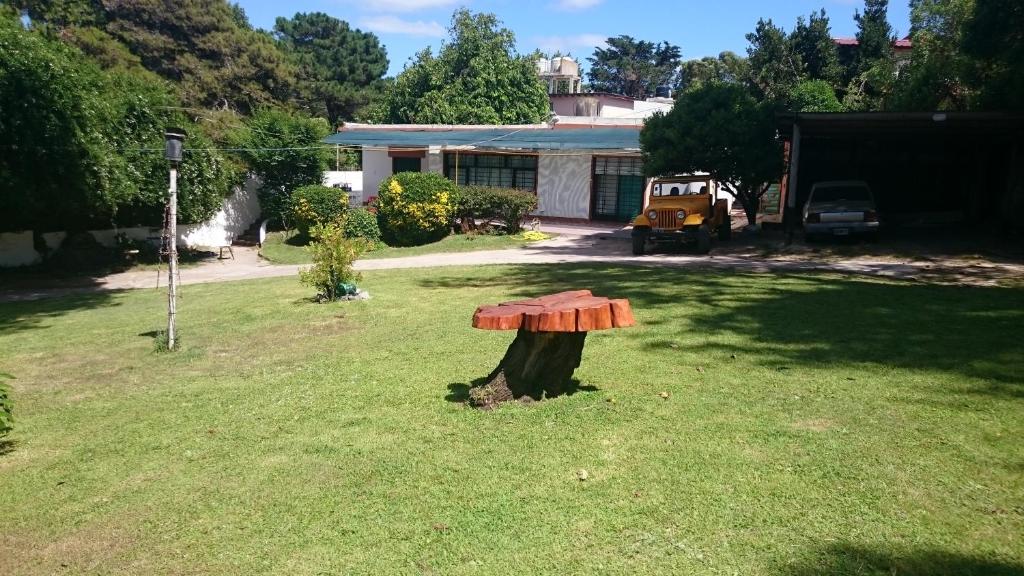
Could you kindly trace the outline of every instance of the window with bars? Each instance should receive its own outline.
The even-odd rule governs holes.
[[[503,187],[535,191],[537,180],[537,157],[529,155],[481,154],[459,154],[457,158],[455,153],[445,153],[445,176],[453,180],[459,185]]]
[[[643,176],[643,166],[641,157],[599,157],[595,157],[594,174],[599,175],[639,176]]]

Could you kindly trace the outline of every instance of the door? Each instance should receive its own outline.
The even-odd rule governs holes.
[[[642,172],[642,163],[639,157],[595,157],[593,171],[593,188],[592,215],[594,219],[628,222],[640,213],[643,207],[644,179]]]

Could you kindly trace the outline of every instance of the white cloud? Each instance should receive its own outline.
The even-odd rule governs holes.
[[[603,0],[557,0],[556,7],[563,10],[582,10],[591,8],[601,3]]]
[[[595,47],[604,46],[608,37],[600,34],[576,34],[578,35],[560,36],[548,36],[534,37],[532,40],[533,44],[543,52],[552,53],[558,51],[563,53],[572,52],[576,49],[584,49],[585,54],[589,54]]]
[[[434,8],[441,8],[451,6],[459,2],[459,0],[380,0],[360,1],[358,2],[350,0],[349,4],[356,4],[360,7],[369,10],[381,12],[393,12],[398,13],[429,9]]]
[[[376,33],[395,34],[441,38],[447,34],[445,28],[435,21],[407,20],[391,15],[384,15],[380,16],[363,18],[360,22],[360,26]]]

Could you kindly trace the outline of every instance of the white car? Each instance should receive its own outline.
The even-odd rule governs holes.
[[[805,234],[808,239],[827,236],[841,237],[859,235],[876,238],[880,225],[875,202],[869,186],[864,181],[829,181],[815,183],[812,187],[810,195],[804,207],[803,216]]]

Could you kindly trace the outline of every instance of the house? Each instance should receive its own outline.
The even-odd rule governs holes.
[[[539,79],[547,86],[552,114],[571,122],[577,118],[611,118],[642,121],[657,112],[668,112],[675,102],[671,97],[671,91],[668,87],[660,88],[654,98],[638,99],[623,95],[604,92],[585,92],[583,88],[580,66],[573,58],[561,56],[550,59],[539,59],[536,65]]]
[[[362,155],[364,197],[375,196],[381,181],[398,172],[425,171],[443,174],[459,184],[509,187],[532,191],[538,195],[537,216],[556,219],[628,221],[641,211],[647,180],[643,174],[639,141],[640,123],[616,124],[607,119],[590,119],[586,122],[507,126],[426,125],[382,125],[346,124],[324,141],[332,145],[358,147]]]

